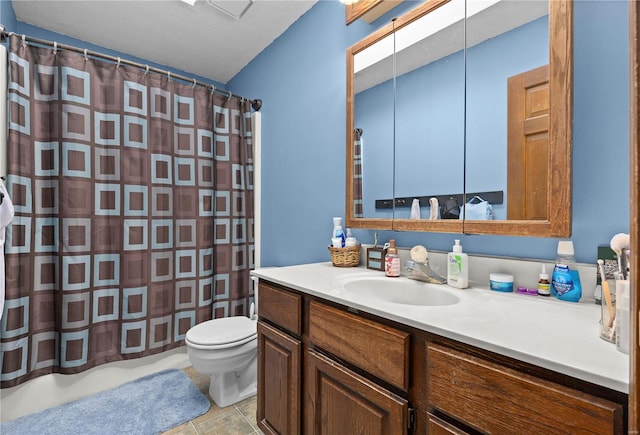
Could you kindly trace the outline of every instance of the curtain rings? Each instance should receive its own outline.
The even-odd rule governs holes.
[[[193,85],[192,83],[193,88],[195,88],[197,84],[197,82],[195,78],[193,78]]]
[[[119,68],[121,63],[121,58],[119,57],[117,57],[117,63],[116,67]]]
[[[146,76],[148,74],[149,70],[149,65],[147,65],[149,64],[145,65],[145,70],[144,75]]]
[[[168,80],[171,80],[171,72],[169,71],[167,71],[167,74]]]
[[[214,94],[216,89],[214,85],[211,85],[211,92],[212,96]]]
[[[21,38],[22,44],[23,49],[25,46],[26,48],[26,36],[24,33]]]
[[[88,61],[88,51],[85,47],[84,52],[84,58],[85,62]]]
[[[58,46],[57,45],[57,41],[54,41],[53,44],[53,54],[56,55],[57,55]]]

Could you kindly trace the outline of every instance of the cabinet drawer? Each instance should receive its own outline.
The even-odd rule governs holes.
[[[450,424],[430,413],[429,412],[427,416],[428,422],[428,428],[427,433],[430,435],[466,435],[466,432],[463,431]]]
[[[282,289],[277,288],[267,283],[260,282],[258,298],[259,304],[259,317],[268,320],[289,331],[295,335],[300,336],[302,331],[301,313],[302,309],[302,296]]]
[[[309,335],[312,342],[321,348],[348,362],[393,385],[407,391],[409,382],[409,355],[410,335],[407,333],[313,301],[310,303],[309,324]]]
[[[433,344],[428,345],[428,405],[441,411],[473,428],[487,433],[504,434],[517,432],[537,434],[613,434],[622,432],[622,407],[618,404],[498,365],[470,355]]]

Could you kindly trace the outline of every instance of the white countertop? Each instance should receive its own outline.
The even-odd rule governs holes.
[[[341,279],[357,276],[370,277],[382,277],[383,273],[362,268],[337,268],[328,262],[285,267],[263,268],[253,271],[252,275],[287,287],[413,327],[545,368],[618,391],[628,393],[629,385],[629,357],[617,350],[615,345],[599,338],[600,306],[590,303],[570,303],[547,298],[497,292],[482,288],[455,289],[444,285],[438,287],[459,296],[461,300],[458,304],[439,306],[419,306],[391,303],[373,299],[355,298],[336,289]],[[397,280],[409,280],[405,277],[388,278],[390,286]],[[431,284],[425,284],[425,291],[429,291]]]

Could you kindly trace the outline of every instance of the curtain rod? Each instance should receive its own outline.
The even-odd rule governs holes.
[[[170,79],[177,79],[189,83],[212,89],[212,91],[229,97],[234,96],[241,99],[250,101],[252,107],[255,111],[259,111],[262,105],[262,99],[251,99],[237,95],[229,91],[216,88],[214,85],[205,83],[189,77],[174,73],[147,65],[109,55],[55,42],[19,34],[12,32],[6,32],[4,26],[0,25],[0,42],[5,42],[6,38],[13,35],[21,37],[24,42],[43,45],[54,48],[78,53],[95,58],[108,60],[118,64],[122,64],[145,70],[154,72],[162,75],[166,75]]]

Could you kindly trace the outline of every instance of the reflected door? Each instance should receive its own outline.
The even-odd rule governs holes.
[[[547,64],[543,66],[508,78],[508,138],[507,151],[508,157],[507,198],[507,219],[522,220],[547,220],[548,195],[547,191],[549,144],[549,69]]]

